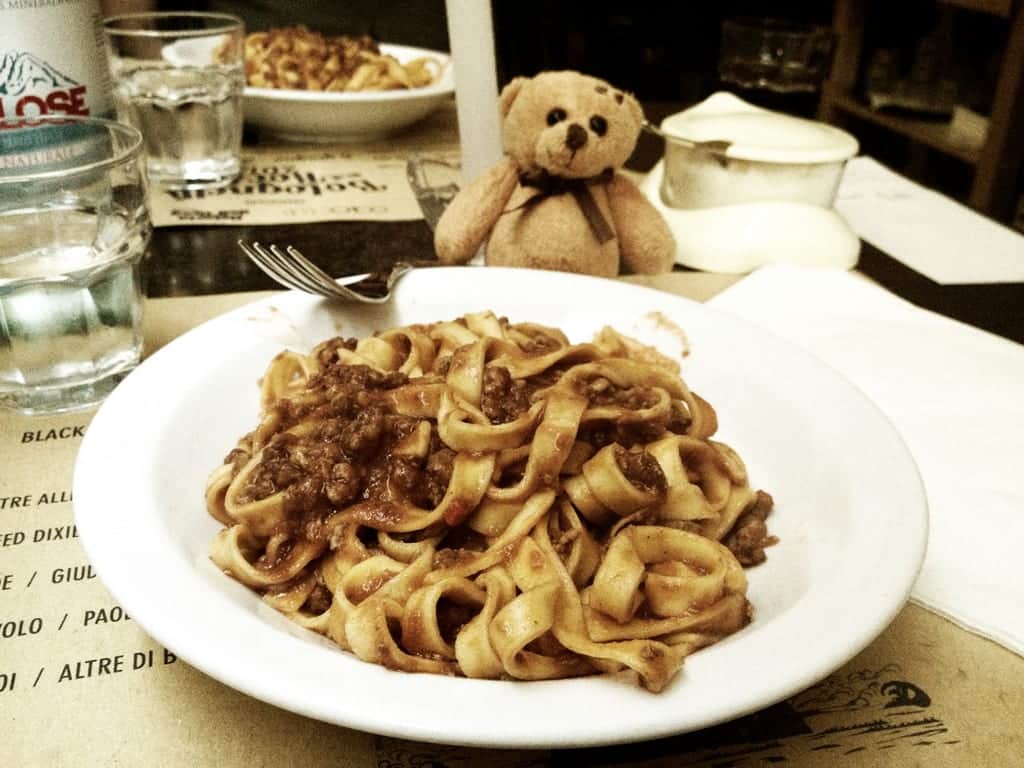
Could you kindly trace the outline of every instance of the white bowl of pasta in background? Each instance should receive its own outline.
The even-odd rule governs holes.
[[[278,294],[202,325],[159,350],[123,381],[97,412],[80,447],[73,482],[74,513],[81,542],[101,581],[143,630],[193,667],[246,694],[299,714],[374,733],[433,742],[496,747],[579,747],[647,740],[702,728],[762,709],[804,690],[842,666],[880,634],[904,606],[921,564],[927,538],[927,510],[919,476],[903,441],[876,407],[841,376],[812,356],[730,315],[669,294],[612,280],[490,267],[422,270],[403,278],[390,305],[353,308],[297,293]],[[746,463],[752,483],[776,498],[768,529],[781,540],[768,550],[768,561],[747,571],[753,618],[749,626],[689,657],[676,679],[658,695],[618,678],[592,677],[538,682],[496,681],[399,672],[368,664],[279,615],[245,587],[220,572],[209,560],[210,542],[222,526],[207,513],[204,492],[209,474],[258,418],[258,380],[271,358],[286,346],[304,351],[334,335],[362,337],[377,329],[449,319],[488,309],[515,322],[529,321],[562,328],[571,341],[585,341],[606,324],[671,353],[680,352],[680,334],[666,331],[665,318],[685,331],[690,353],[682,360],[684,380],[717,409],[720,439],[733,447]],[[161,725],[187,740],[192,727],[187,713]]]
[[[426,117],[446,101],[452,98],[455,84],[453,67],[448,54],[432,50],[380,43],[381,53],[391,55],[403,63],[422,57],[437,59],[440,69],[440,77],[435,83],[421,88],[355,92],[332,92],[246,87],[244,91],[244,116],[246,122],[281,139],[306,142],[363,141],[385,137],[405,129]]]
[[[325,143],[367,141],[383,138],[401,131],[423,119],[453,97],[455,86],[453,63],[447,53],[421,48],[379,43],[380,53],[392,56],[404,64],[421,57],[437,61],[439,76],[431,85],[417,88],[376,91],[338,92],[250,87],[244,87],[243,106],[245,122],[274,137],[288,141]],[[170,62],[179,66],[210,59],[210,49],[220,42],[210,37],[180,41],[166,46],[163,55]]]

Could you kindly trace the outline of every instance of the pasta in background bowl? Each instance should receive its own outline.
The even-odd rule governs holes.
[[[453,98],[455,87],[455,72],[450,56],[444,52],[380,42],[379,51],[403,64],[419,60],[428,60],[438,76],[430,84],[418,87],[382,90],[330,91],[246,86],[243,95],[244,121],[280,139],[305,142],[329,142],[366,141],[385,137],[403,130],[424,119],[446,102]],[[168,47],[164,55],[173,62],[187,62],[192,54],[189,46],[200,44],[195,41],[185,41]]]
[[[423,87],[395,90],[355,91],[315,91],[246,87],[244,93],[244,109],[246,121],[285,140],[328,142],[333,141],[362,141],[384,137],[404,129],[426,117],[453,96],[455,84],[453,67],[447,54],[431,50],[380,43],[380,50],[404,63],[426,57],[439,61],[440,73],[437,82]]]
[[[81,542],[101,581],[141,628],[189,664],[234,688],[285,709],[348,727],[412,739],[482,746],[541,747],[597,745],[648,739],[701,728],[757,710],[795,694],[833,672],[875,638],[902,608],[923,558],[927,527],[926,506],[915,467],[899,437],[874,405],[835,372],[804,352],[722,312],[658,291],[609,280],[488,267],[417,270],[400,283],[392,304],[351,311],[306,295],[284,293],[225,315],[183,335],[148,359],[116,389],[92,420],[79,452],[73,484],[74,509]],[[768,527],[779,539],[763,564],[746,571],[754,619],[743,628],[690,656],[674,679],[657,695],[613,675],[522,682],[400,672],[369,664],[285,617],[247,587],[227,577],[209,560],[210,543],[224,526],[208,515],[202,489],[228,448],[253,427],[261,402],[256,382],[282,347],[306,354],[321,340],[340,335],[362,338],[377,330],[425,323],[485,310],[561,329],[572,343],[585,342],[606,325],[676,355],[681,341],[652,318],[665,316],[686,332],[691,352],[682,363],[685,383],[714,403],[721,440],[737,448],[751,477],[776,499]]]
[[[370,36],[353,37],[345,35],[326,37],[303,26],[295,26],[250,33],[244,39],[244,65],[247,85],[260,88],[331,92],[360,92],[416,89],[431,86],[440,79],[444,64],[434,56],[423,56],[403,61],[381,50],[378,42]]]

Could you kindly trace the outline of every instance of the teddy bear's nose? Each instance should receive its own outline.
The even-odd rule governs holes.
[[[573,150],[577,150],[586,145],[588,138],[586,130],[577,123],[573,123],[568,128],[566,139],[566,145]]]

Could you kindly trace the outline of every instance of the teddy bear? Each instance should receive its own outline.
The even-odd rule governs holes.
[[[434,241],[439,261],[446,264],[466,263],[484,244],[486,264],[555,270],[610,277],[622,272],[654,274],[671,270],[676,246],[670,230],[658,210],[620,170],[633,151],[644,123],[643,111],[635,97],[602,80],[574,71],[545,71],[531,78],[516,77],[502,89],[499,100],[505,157],[459,190],[436,225]]]

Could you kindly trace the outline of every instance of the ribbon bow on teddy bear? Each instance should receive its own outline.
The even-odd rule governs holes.
[[[439,220],[435,233],[435,247],[441,263],[466,263],[484,244],[487,265],[530,267],[613,277],[622,270],[652,274],[671,270],[676,246],[666,222],[642,192],[619,170],[633,152],[643,124],[643,111],[634,97],[596,78],[571,71],[544,72],[532,78],[515,78],[500,93],[505,158],[472,181],[458,193]]]

